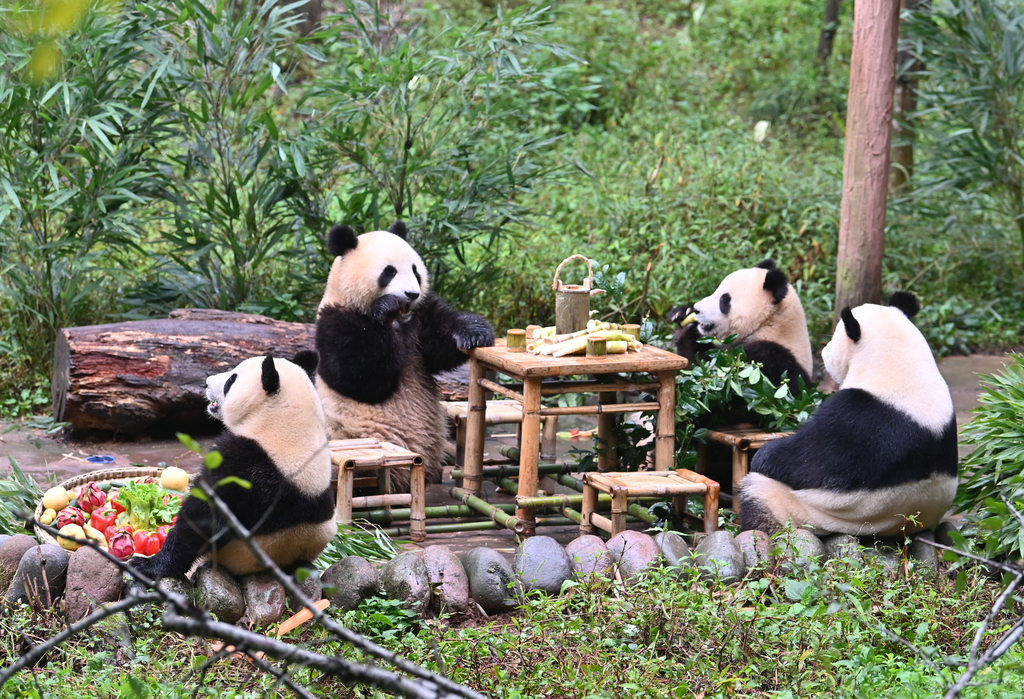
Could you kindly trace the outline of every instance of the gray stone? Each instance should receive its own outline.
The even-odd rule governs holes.
[[[307,568],[310,574],[303,580],[299,582],[297,577],[295,577],[296,583],[304,595],[312,601],[315,602],[323,598],[322,581],[322,574],[317,568]],[[302,608],[302,605],[297,602],[291,595],[288,595],[288,606],[292,611],[296,611]],[[375,580],[377,580],[376,571],[374,571]],[[379,581],[376,585],[379,589]]]
[[[0,549],[2,549],[4,544],[8,539],[12,538],[12,535],[0,534]]]
[[[511,588],[515,587],[515,574],[507,560],[498,552],[486,547],[477,547],[466,552],[460,559],[469,581],[470,594],[477,604],[488,614],[500,613],[514,609],[518,603]]]
[[[825,547],[827,560],[838,560],[857,563],[863,563],[864,557],[859,540],[856,536],[849,534],[833,534],[823,539],[822,542]]]
[[[91,634],[98,632],[105,636],[111,644],[120,647],[127,658],[134,659],[133,643],[127,615],[123,612],[117,612],[102,619],[91,627]]]
[[[527,593],[539,590],[552,595],[559,595],[563,583],[573,575],[573,566],[568,554],[553,538],[546,536],[533,536],[523,541],[516,551],[512,566],[514,572]]]
[[[959,532],[958,528],[953,523],[946,521],[942,521],[936,528],[934,532],[934,541],[945,546],[950,547],[955,546],[955,543],[950,535],[951,532]]]
[[[157,588],[167,593],[174,593],[183,596],[190,604],[195,604],[196,594],[195,589],[190,581],[185,578],[178,578],[166,577],[160,578],[157,582]],[[138,584],[125,578],[125,590],[129,589]],[[170,604],[165,602],[164,609],[169,608]],[[134,617],[134,609],[132,614]]]
[[[262,572],[244,576],[240,581],[241,587],[246,606],[246,610],[244,618],[245,624],[248,628],[262,628],[280,621],[286,610],[286,596],[284,588],[270,572]]]
[[[608,543],[608,548],[612,558],[618,566],[623,582],[631,585],[637,582],[643,572],[659,563],[661,556],[661,552],[658,545],[650,535],[641,532],[626,530],[611,538]]]
[[[826,553],[826,547],[819,538],[807,529],[797,529],[792,532],[783,535],[782,542],[784,564],[783,569],[791,574],[800,571],[807,572],[816,560],[824,560]]]
[[[719,530],[702,538],[695,550],[696,557],[695,565],[701,578],[708,580],[718,579],[727,584],[741,580],[745,574],[746,569],[743,555],[729,531]]]
[[[934,541],[934,534],[929,531],[922,531],[912,539],[907,552],[908,557],[913,563],[914,571],[926,579],[932,579],[937,576],[939,568],[939,561],[938,550],[927,542]]]
[[[64,593],[70,553],[57,545],[45,544],[38,546],[34,546],[25,551],[18,565],[13,579],[5,597],[10,602],[18,601],[27,602],[31,599],[41,607],[53,607]]]
[[[72,553],[68,565],[65,601],[68,622],[75,623],[89,614],[102,604],[116,601],[120,598],[123,575],[121,569],[92,547],[83,547]]]
[[[397,556],[386,564],[381,575],[383,589],[388,598],[402,600],[410,607],[424,613],[430,601],[430,583],[426,565],[416,553],[406,552]]]
[[[0,546],[0,593],[6,592],[14,578],[17,569],[22,557],[26,551],[38,545],[37,541],[32,537],[24,534],[16,534],[7,538]]]
[[[328,568],[320,577],[320,584],[333,607],[344,611],[355,610],[363,600],[378,594],[380,590],[380,579],[377,571],[366,559],[356,556],[348,556],[339,560]]]
[[[674,532],[662,531],[653,537],[667,565],[679,569],[679,577],[686,570],[690,569],[692,565],[692,551],[682,536]]]
[[[421,557],[426,566],[432,589],[431,606],[439,611],[443,609],[463,613],[469,611],[469,580],[458,557],[447,548],[439,545],[432,545],[423,550]]]
[[[742,553],[747,575],[754,570],[762,570],[774,568],[775,560],[772,554],[772,541],[766,533],[758,530],[746,530],[736,536],[734,541]]]
[[[882,544],[877,544],[872,548],[864,548],[863,553],[866,560],[871,560],[881,564],[889,573],[894,573],[899,570],[900,564],[901,552],[893,547]]]
[[[197,604],[214,614],[222,621],[233,624],[243,617],[245,610],[245,601],[244,596],[236,580],[222,567],[216,566],[211,562],[207,561],[200,565],[194,576]]]
[[[600,537],[593,535],[584,535],[570,542],[565,548],[566,553],[569,557],[573,568],[574,574],[577,578],[594,575],[605,577],[611,577],[614,562],[605,543]]]

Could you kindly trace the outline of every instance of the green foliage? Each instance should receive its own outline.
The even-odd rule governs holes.
[[[976,523],[985,537],[985,551],[988,556],[1020,557],[1024,550],[1024,524],[1019,517],[1011,513],[1011,507],[1024,512],[1024,355],[1017,354],[1000,374],[982,377],[985,387],[974,416],[965,431],[965,443],[975,446],[975,450],[963,461],[955,506],[964,513],[967,520]]]
[[[12,456],[8,456],[11,471],[7,477],[0,476],[0,534],[9,534],[27,533],[34,535],[30,530],[26,530],[24,514],[30,518],[37,505],[42,498],[43,492],[35,481],[26,475]]]
[[[368,523],[357,524],[338,524],[338,535],[330,542],[317,560],[317,567],[324,570],[342,558],[349,556],[358,556],[371,561],[387,561],[401,553],[395,542],[386,535],[381,528]]]

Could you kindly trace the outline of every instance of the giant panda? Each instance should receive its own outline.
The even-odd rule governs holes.
[[[773,532],[791,520],[793,526],[811,525],[821,533],[888,536],[936,526],[953,501],[957,486],[957,441],[955,415],[950,394],[923,335],[910,320],[919,308],[917,298],[907,292],[898,292],[889,299],[889,307],[871,304],[844,308],[832,339],[822,352],[826,369],[840,387],[794,434],[765,444],[755,455],[741,487],[741,528]]]
[[[315,352],[301,351],[293,362],[268,356],[245,359],[232,370],[207,378],[208,413],[224,422],[225,430],[214,446],[224,459],[216,469],[205,469],[200,476],[212,485],[232,476],[250,483],[248,489],[232,482],[216,487],[216,492],[274,562],[287,570],[312,563],[337,533],[334,499],[330,485],[331,462],[327,444],[324,414],[311,377],[318,361]],[[205,555],[237,576],[254,572],[262,568],[245,543],[237,538],[206,501],[187,496],[160,552],[149,558],[132,558],[132,567],[151,578],[184,576],[196,560]]]
[[[446,421],[434,375],[457,367],[468,359],[465,350],[494,344],[494,331],[480,315],[457,311],[429,291],[427,267],[407,240],[406,224],[397,220],[388,231],[370,231],[358,236],[348,226],[336,225],[327,234],[327,250],[334,258],[316,320],[316,345],[320,358],[316,384],[326,412],[327,430],[331,439],[375,437],[418,453],[425,459],[427,483],[441,482],[442,457],[448,441]],[[408,490],[409,474],[402,468],[391,473],[393,490]]]
[[[677,352],[693,363],[700,353],[696,339],[702,336],[712,336],[723,342],[730,335],[737,335],[735,343],[743,346],[749,360],[762,364],[764,375],[777,386],[787,376],[791,390],[796,391],[800,377],[810,387],[813,370],[811,349],[806,320],[800,299],[782,271],[777,268],[773,260],[767,259],[753,268],[737,270],[725,277],[713,294],[701,300],[693,307],[696,323],[680,324],[689,314],[689,309],[677,306],[666,318],[678,326],[674,338]]]

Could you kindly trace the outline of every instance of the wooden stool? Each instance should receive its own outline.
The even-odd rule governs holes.
[[[420,455],[384,441],[369,438],[365,439],[333,440],[328,443],[332,463],[338,466],[336,511],[339,523],[348,523],[352,521],[352,511],[356,508],[362,509],[375,507],[408,506],[410,510],[410,539],[415,542],[425,541],[425,467],[423,459]],[[390,494],[390,469],[404,467],[410,468],[410,493]],[[375,480],[380,495],[353,497],[353,489],[357,485],[354,472],[363,469],[377,470],[379,474],[377,478],[359,479],[359,486],[372,486]]]
[[[792,434],[792,432],[766,433],[751,425],[741,424],[708,431],[708,441],[732,448],[732,488],[731,509],[738,514],[740,510],[739,499],[737,495],[738,486],[749,471],[749,463],[753,454],[767,442]],[[708,474],[707,445],[698,444],[698,454],[697,473]]]
[[[668,496],[673,497],[675,513],[679,516],[686,512],[687,495],[698,494],[704,495],[704,532],[710,534],[718,529],[718,506],[719,484],[685,468],[674,471],[653,471],[629,473],[610,473],[588,472],[583,475],[584,486],[580,535],[594,534],[594,526],[614,536],[626,529],[627,500],[631,497]],[[610,519],[596,513],[599,493],[609,494],[612,498]]]
[[[486,400],[484,424],[517,424],[517,443],[521,442],[521,427],[523,419],[522,403],[511,400]],[[465,464],[465,450],[469,409],[468,401],[444,402],[446,411],[456,427],[456,463],[461,466]],[[557,435],[557,416],[543,416],[541,420],[543,427],[541,454],[545,457],[554,458]]]

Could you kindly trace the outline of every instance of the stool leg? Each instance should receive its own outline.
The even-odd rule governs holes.
[[[695,466],[695,472],[702,475],[707,475],[708,470],[707,461],[708,457],[707,453],[708,449],[708,445],[697,442],[697,462]]]
[[[413,542],[420,542],[426,539],[425,524],[425,464],[410,466],[410,492],[411,496],[410,511],[410,537]]]
[[[718,530],[719,495],[720,486],[713,482],[708,484],[704,499],[704,526],[706,534],[710,534]],[[738,503],[738,497],[734,494],[733,502]]]
[[[734,446],[732,456],[732,508],[735,513],[739,514],[740,510],[739,495],[739,488],[743,479],[747,473],[747,453]]]
[[[487,368],[471,356],[470,361],[470,377],[468,391],[468,407],[465,458],[463,466],[463,488],[472,495],[479,495],[482,488],[482,479],[483,457],[486,426],[485,422],[486,398],[485,389],[479,385],[479,380],[485,378]]]
[[[461,467],[465,466],[466,445],[467,427],[467,419],[459,419],[456,425],[456,463]]]
[[[558,415],[547,415],[544,420],[541,453],[542,458],[553,460],[557,457],[557,441],[558,419]]]
[[[525,377],[524,382],[524,393],[525,403],[523,407],[522,435],[518,492],[520,498],[531,498],[536,496],[538,485],[538,470],[540,442],[541,377]],[[516,507],[516,517],[525,523],[526,528],[521,537],[527,538],[535,534],[535,508]]]
[[[612,491],[611,520],[612,528],[611,535],[613,537],[626,529],[627,503],[628,490],[624,488],[617,488]]]
[[[584,485],[582,503],[580,531],[580,536],[594,534],[594,528],[591,521],[591,515],[595,512],[598,500],[598,492],[592,485]]]
[[[353,476],[353,471],[349,468],[347,463],[344,462],[339,465],[337,498],[336,505],[337,518],[340,523],[348,523],[352,521]]]
[[[685,515],[687,511],[688,496],[684,494],[685,495],[678,495],[673,497],[673,514],[677,527],[682,527],[685,523]]]

